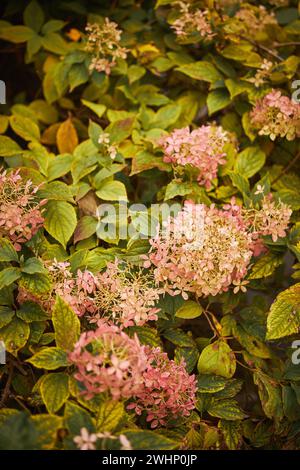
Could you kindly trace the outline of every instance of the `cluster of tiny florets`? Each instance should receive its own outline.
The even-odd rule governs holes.
[[[80,431],[80,435],[75,436],[73,440],[75,443],[78,449],[83,450],[97,450],[98,441],[105,445],[106,442],[112,440],[118,440],[120,445],[120,450],[133,450],[130,442],[124,434],[121,434],[118,436],[113,435],[111,432],[107,431],[94,433],[90,433],[84,426]],[[101,451],[104,448],[101,446]]]
[[[30,180],[24,182],[18,170],[8,173],[5,169],[0,175],[0,232],[1,236],[7,236],[13,244],[16,250],[21,250],[22,244],[30,240],[42,226],[44,221],[42,214],[42,206],[48,201],[44,200],[38,201],[36,194],[39,188],[38,186],[33,186]]]
[[[143,373],[143,386],[137,395],[135,401],[128,405],[128,409],[134,409],[139,416],[144,412],[146,413],[146,421],[151,423],[151,428],[157,427],[158,425],[163,426],[167,424],[169,418],[187,417],[195,406],[195,398],[197,389],[195,376],[187,374],[183,360],[179,365],[175,361],[169,359],[166,353],[162,352],[159,348],[147,348],[148,354],[148,367]]]
[[[280,90],[273,90],[263,98],[257,101],[255,106],[249,115],[253,126],[257,129],[259,129],[259,135],[269,135],[270,139],[274,140],[278,137],[286,137],[288,141],[300,136],[300,105],[296,103],[286,96],[282,95]]]
[[[188,38],[197,33],[203,38],[207,39],[211,39],[214,35],[208,18],[209,14],[208,10],[192,9],[191,5],[186,2],[180,1],[176,1],[173,5],[178,9],[178,13],[180,16],[172,23],[171,27],[175,32],[179,40],[184,40]]]
[[[274,241],[285,236],[291,213],[290,207],[281,202],[275,203],[271,195],[263,198],[260,208],[243,209],[233,201],[218,210],[213,204],[211,207],[187,201],[182,211],[175,217],[168,220],[165,227],[150,241],[151,248],[148,254],[143,256],[145,267],[154,266],[154,274],[156,281],[165,291],[172,295],[181,293],[184,298],[188,298],[188,292],[194,293],[198,297],[218,294],[228,290],[231,285],[239,287],[247,272],[251,258],[260,254],[264,249],[262,237],[266,235],[271,235]]]
[[[196,382],[194,376],[189,376],[183,363],[177,364],[158,348],[153,349],[140,344],[136,335],[132,339],[123,331],[114,325],[101,322],[96,330],[83,333],[76,344],[74,349],[69,355],[69,361],[77,367],[74,377],[84,386],[83,395],[88,399],[98,394],[105,392],[109,393],[113,399],[130,399],[134,400],[128,405],[128,409],[134,409],[138,415],[145,411],[147,421],[151,422],[152,427],[166,424],[166,420],[172,417],[188,416],[195,405]]]
[[[204,125],[196,129],[191,131],[188,127],[174,130],[169,136],[164,137],[160,140],[164,153],[164,161],[172,163],[176,169],[177,165],[182,167],[189,166],[197,169],[198,173],[197,179],[199,184],[204,186],[209,190],[212,181],[217,175],[219,166],[226,162],[226,152],[224,147],[228,142],[232,141],[232,137],[228,132],[223,130],[221,126],[211,125]]]
[[[251,237],[243,225],[240,216],[236,216],[229,210],[220,210],[213,206],[209,207],[202,204],[194,204],[188,201],[181,212],[174,218],[170,218],[167,224],[167,229],[165,233],[160,232],[150,241],[151,249],[145,261],[145,266],[155,265],[154,274],[157,282],[163,285],[164,289],[171,294],[182,293],[187,299],[187,293],[192,292],[198,296],[215,295],[228,289],[232,282],[241,279],[245,276],[252,254],[250,247]]]
[[[99,135],[98,142],[102,147],[104,151],[104,153],[108,154],[112,160],[116,160],[115,159],[117,155],[117,147],[111,144],[110,141],[110,135],[107,133],[103,133]]]
[[[105,72],[108,76],[111,72],[111,69],[116,65],[116,61],[120,58],[125,59],[127,55],[127,49],[120,45],[122,31],[118,29],[118,25],[107,18],[106,17],[103,24],[88,24],[86,27],[86,31],[88,35],[87,40],[86,50],[92,54],[92,58],[90,66],[90,71],[95,70],[99,72]]]
[[[247,81],[254,84],[255,87],[258,88],[264,84],[267,80],[269,80],[274,64],[266,59],[263,59],[263,61],[253,77],[247,78]]]
[[[247,37],[254,37],[264,31],[266,27],[277,25],[277,21],[274,13],[269,11],[262,5],[257,6],[248,4],[245,4],[245,6],[242,5],[239,11],[235,15],[234,17],[237,30],[236,32],[241,34],[250,35]]]

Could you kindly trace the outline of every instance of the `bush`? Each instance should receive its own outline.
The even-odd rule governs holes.
[[[278,0],[242,3],[238,0],[181,2],[169,0],[69,1],[25,1],[1,3],[0,37],[3,68],[0,125],[0,296],[1,384],[0,407],[0,449],[296,449],[300,447],[300,362],[299,358],[300,298],[300,218],[299,138],[300,134],[299,77],[299,18],[296,1]]]

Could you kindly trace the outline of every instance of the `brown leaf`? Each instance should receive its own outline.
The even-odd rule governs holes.
[[[72,153],[78,144],[78,136],[75,128],[70,118],[69,118],[61,124],[58,130],[56,138],[58,149],[61,154],[66,153]]]

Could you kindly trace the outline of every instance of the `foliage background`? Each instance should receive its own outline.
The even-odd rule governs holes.
[[[300,365],[291,364],[292,340],[299,338],[300,315],[299,298],[300,227],[298,211],[300,207],[299,142],[282,138],[272,141],[251,128],[249,113],[256,101],[273,88],[279,88],[291,97],[293,81],[299,79],[299,9],[297,1],[261,3],[276,14],[277,24],[254,36],[251,25],[246,25],[246,33],[238,34],[233,25],[238,2],[196,2],[196,7],[210,9],[216,36],[210,41],[203,40],[196,34],[181,44],[170,27],[175,13],[171,1],[41,1],[23,2],[15,0],[1,2],[0,38],[1,78],[7,84],[7,105],[1,105],[0,128],[0,155],[3,168],[20,168],[21,177],[43,185],[38,197],[47,199],[44,228],[17,254],[4,240],[0,248],[0,337],[8,347],[7,364],[0,367],[2,395],[0,401],[0,449],[76,449],[73,439],[83,428],[126,435],[135,449],[211,448],[246,449],[294,449],[300,447]],[[98,203],[119,197],[149,205],[158,201],[193,199],[197,202],[224,204],[234,195],[241,202],[253,197],[261,180],[294,210],[288,236],[275,242],[269,236],[265,241],[269,251],[255,261],[247,278],[250,282],[247,294],[229,292],[201,301],[203,312],[195,318],[190,304],[177,297],[166,296],[160,301],[161,312],[158,322],[142,327],[134,327],[142,343],[161,346],[172,357],[185,359],[189,373],[197,373],[198,383],[197,407],[188,419],[179,420],[170,427],[151,431],[146,422],[126,412],[122,401],[117,406],[107,399],[84,401],[78,392],[64,350],[72,331],[77,336],[77,318],[68,307],[60,305],[56,324],[42,312],[23,312],[15,301],[18,286],[30,281],[33,291],[39,292],[44,281],[39,266],[26,271],[26,260],[35,258],[69,260],[73,271],[86,268],[96,273],[116,256],[137,263],[140,255],[148,250],[147,241],[121,240],[109,243],[96,237],[95,209]],[[186,126],[198,127],[214,120],[238,137],[239,153],[231,155],[210,191],[194,183],[175,180],[170,165],[164,162],[157,138],[163,133]],[[85,25],[105,18],[116,21],[123,32],[122,43],[129,51],[126,59],[120,59],[110,75],[89,70],[90,56],[84,48]],[[229,347],[222,359],[214,357],[212,370],[207,374],[197,365],[201,351],[216,340]],[[114,163],[102,157],[97,140],[102,129],[109,133],[111,141],[119,150]],[[258,87],[246,80],[255,74],[264,59],[272,60],[275,65],[266,81]],[[227,22],[222,21],[220,15],[225,10],[229,15]],[[114,441],[101,443],[111,449]],[[16,276],[8,276],[8,269],[13,269]],[[50,387],[42,386],[46,376]]]

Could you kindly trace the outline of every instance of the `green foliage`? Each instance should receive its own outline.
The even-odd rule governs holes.
[[[293,341],[300,338],[300,178],[299,141],[280,137],[273,141],[252,127],[251,112],[255,103],[274,87],[290,98],[295,89],[294,82],[299,79],[299,17],[296,0],[262,2],[268,13],[275,13],[278,22],[256,32],[252,24],[238,23],[239,2],[192,1],[193,8],[207,11],[214,34],[211,39],[195,31],[181,37],[175,35],[174,23],[180,16],[177,2],[167,0],[96,2],[81,0],[74,2],[38,1],[22,2],[3,0],[1,7],[0,35],[3,64],[0,78],[7,84],[7,104],[0,104],[0,166],[8,172],[17,169],[25,182],[30,181],[38,187],[33,199],[42,202],[43,226],[29,239],[16,246],[5,233],[0,219],[0,339],[6,346],[6,364],[0,364],[0,450],[77,449],[75,439],[84,427],[90,433],[112,433],[99,441],[103,449],[120,449],[119,435],[125,435],[133,449],[300,449],[300,366],[292,360],[296,353]],[[70,263],[72,272],[88,270],[96,274],[117,257],[141,266],[141,256],[149,251],[149,242],[138,237],[146,232],[151,203],[182,204],[185,199],[220,207],[232,200],[248,209],[255,208],[270,191],[294,210],[287,235],[279,238],[263,237],[265,251],[253,259],[240,291],[234,294],[232,286],[218,295],[199,298],[191,293],[186,300],[180,295],[160,295],[158,321],[126,327],[126,333],[147,347],[159,347],[178,363],[183,361],[189,374],[195,374],[197,381],[197,404],[189,417],[178,416],[153,430],[144,413],[138,415],[128,408],[129,401],[113,399],[106,392],[89,399],[83,393],[82,384],[76,381],[69,356],[81,333],[95,329],[84,314],[81,318],[53,286],[46,265],[53,261]],[[212,122],[222,126],[233,138],[226,148],[227,158],[209,187],[199,186],[192,169],[173,168],[163,157],[160,139],[176,129],[188,127],[192,130]],[[127,58],[119,57],[109,73],[91,68],[92,54],[86,49],[87,35],[84,28],[87,23],[101,23],[106,16],[117,23],[122,32],[121,45],[127,49]],[[106,220],[110,228],[121,229],[128,223],[138,234],[127,233],[110,238],[99,231],[100,217],[96,207],[109,202],[117,209],[118,203],[145,204],[146,208],[117,214],[117,221]],[[260,83],[257,77],[266,62],[272,62],[272,69]],[[162,217],[157,214],[153,230]],[[261,6],[254,1],[246,8]],[[20,301],[25,290],[28,297]]]

